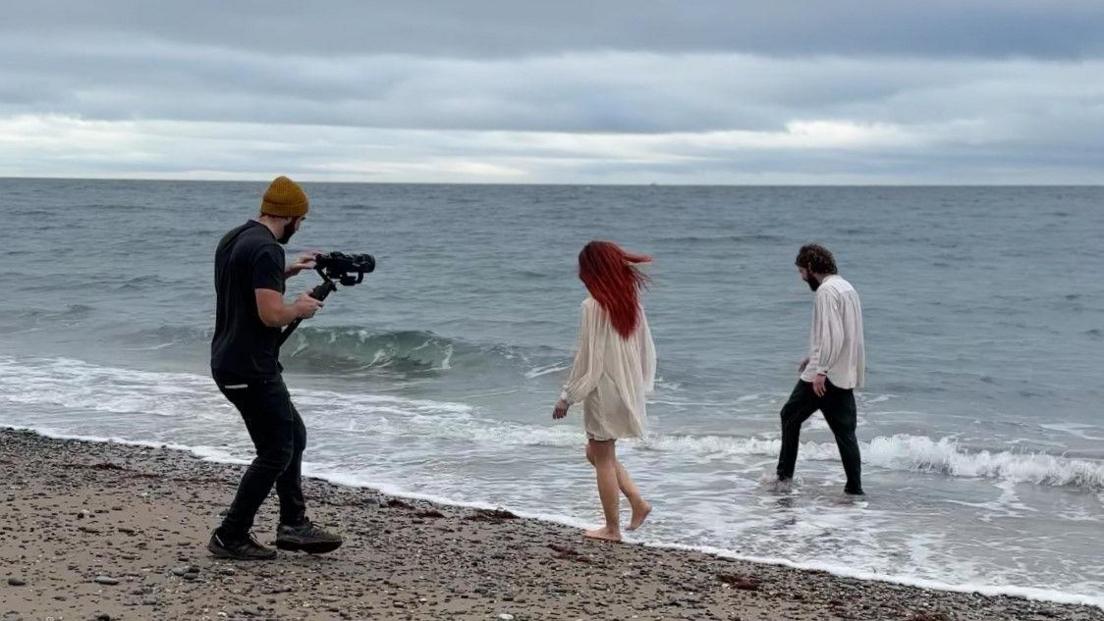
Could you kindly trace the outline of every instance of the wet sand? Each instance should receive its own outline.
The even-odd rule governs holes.
[[[837,577],[824,573],[733,560],[701,553],[586,541],[576,529],[496,512],[397,499],[369,489],[344,487],[313,479],[304,484],[312,519],[345,534],[346,546],[324,557],[282,552],[276,561],[246,563],[215,560],[204,549],[210,532],[233,494],[243,467],[207,462],[173,449],[50,439],[32,433],[0,428],[0,466],[4,474],[0,506],[0,620],[173,619],[679,619],[802,620],[861,619],[916,621],[987,620],[1104,620],[1104,609],[939,591]],[[255,531],[262,543],[271,544],[276,525],[274,496],[259,514]]]

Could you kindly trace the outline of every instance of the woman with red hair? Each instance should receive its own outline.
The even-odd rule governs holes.
[[[605,527],[586,531],[586,537],[620,542],[619,492],[625,494],[633,510],[628,531],[642,526],[651,509],[616,456],[615,443],[617,439],[641,437],[646,424],[645,395],[653,390],[656,361],[654,345],[639,295],[648,280],[636,265],[649,262],[651,257],[628,253],[612,242],[592,241],[579,253],[579,275],[590,295],[583,301],[577,351],[569,377],[553,413],[555,419],[563,418],[573,403],[583,402],[585,428],[588,438],[586,457],[594,467],[605,520]]]

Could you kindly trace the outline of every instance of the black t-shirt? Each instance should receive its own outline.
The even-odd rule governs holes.
[[[211,367],[214,375],[244,380],[271,379],[279,376],[281,369],[278,361],[280,329],[265,326],[259,316],[254,289],[271,289],[283,294],[285,290],[285,259],[283,250],[270,230],[259,222],[251,221],[232,230],[224,236],[218,245],[215,258],[216,322],[212,345]]]

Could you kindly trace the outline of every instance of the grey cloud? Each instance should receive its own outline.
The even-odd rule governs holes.
[[[6,6],[0,33],[36,32],[80,40],[85,33],[109,33],[118,40],[149,39],[192,45],[250,50],[268,54],[335,56],[390,54],[455,57],[508,57],[557,54],[567,51],[629,50],[666,53],[719,51],[774,55],[872,55],[1082,58],[1104,53],[1104,5],[1094,0],[1067,0],[1058,3],[1039,0],[852,0],[788,2],[705,0],[700,1],[572,0],[549,2],[424,0],[419,2],[250,0],[240,1],[204,0],[178,3],[108,0],[93,2],[39,0]]]
[[[118,2],[42,2],[9,6],[0,25],[0,174],[265,178],[274,168],[315,178],[353,180],[721,183],[822,182],[1097,182],[1104,159],[1104,3],[1075,0],[1059,4],[1016,0],[797,3],[669,2],[458,3]]]
[[[820,57],[804,59],[715,54],[596,53],[479,61],[395,56],[358,57],[340,62],[304,57],[279,57],[157,44],[130,50],[100,42],[77,53],[76,47],[59,41],[48,51],[34,49],[26,37],[0,40],[0,55],[19,60],[0,74],[0,114],[57,114],[108,120],[144,119],[448,130],[649,133],[737,130],[777,131],[793,120],[827,119],[909,126],[949,126],[962,132],[961,143],[1030,139],[1052,143],[1056,137],[1077,143],[1092,135],[1084,130],[1100,125],[1104,107],[1104,61],[1072,62]]]
[[[702,140],[698,134],[637,136],[461,131],[391,130],[331,127],[283,126],[277,138],[269,126],[220,123],[141,122],[129,123],[31,119],[23,128],[0,126],[0,175],[266,179],[277,171],[308,180],[447,182],[609,183],[967,183],[1083,183],[1097,179],[1104,156],[1099,146],[1085,145],[1072,149],[1047,149],[1031,143],[979,147],[943,142],[914,146],[875,142],[865,144],[831,143],[811,149],[795,148],[779,140],[752,142],[752,146]],[[15,153],[5,148],[4,139],[28,139],[34,146]]]

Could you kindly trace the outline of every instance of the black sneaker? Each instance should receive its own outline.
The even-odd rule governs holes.
[[[318,554],[330,552],[340,547],[343,542],[342,537],[315,526],[310,520],[305,520],[302,524],[295,526],[281,524],[278,528],[275,546],[280,549],[290,551],[302,551],[313,554]]]
[[[242,560],[271,560],[277,557],[277,551],[264,546],[257,542],[251,533],[245,539],[238,541],[224,541],[216,529],[212,535],[207,547],[211,554],[219,558]]]
[[[864,496],[865,492],[861,488],[857,488],[845,487],[844,492],[845,494],[853,496]]]

